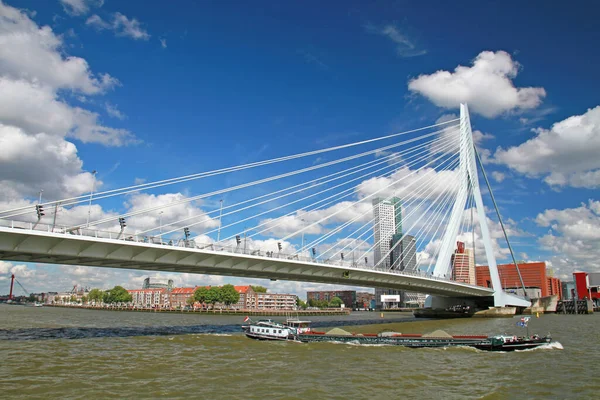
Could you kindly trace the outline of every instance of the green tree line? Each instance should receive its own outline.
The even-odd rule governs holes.
[[[215,304],[220,303],[229,306],[238,302],[240,298],[240,294],[235,290],[234,286],[230,284],[226,284],[221,287],[198,287],[194,293],[193,299],[197,302],[205,304],[210,304],[214,310]]]
[[[339,308],[343,303],[343,301],[338,297],[333,297],[329,302],[325,300],[321,300],[309,299],[307,304],[309,307],[326,308]]]
[[[132,301],[132,296],[126,289],[121,286],[116,286],[109,290],[104,291],[99,289],[93,289],[88,293],[87,300],[91,302],[94,301],[94,302],[111,304],[116,303],[128,303]]]

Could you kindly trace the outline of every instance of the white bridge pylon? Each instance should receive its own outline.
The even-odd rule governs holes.
[[[460,104],[460,141],[459,180],[460,184],[452,211],[442,242],[433,275],[438,277],[449,276],[451,269],[451,256],[454,251],[456,240],[464,214],[466,205],[470,191],[472,189],[476,207],[492,285],[494,292],[494,305],[498,307],[511,306],[529,307],[531,303],[527,299],[504,292],[502,288],[486,216],[480,189],[477,168],[473,139],[468,108],[466,104]]]

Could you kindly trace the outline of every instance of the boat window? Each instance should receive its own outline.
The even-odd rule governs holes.
[[[282,332],[282,330],[279,330],[279,334],[283,333]]]

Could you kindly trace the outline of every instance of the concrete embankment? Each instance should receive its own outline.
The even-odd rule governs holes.
[[[516,307],[493,307],[488,309],[475,312],[473,316],[475,318],[509,318],[513,317],[516,313],[517,309]]]
[[[55,307],[94,310],[113,311],[145,312],[164,313],[189,314],[228,315],[266,316],[315,316],[338,315],[346,315],[350,314],[351,310],[347,309],[304,310],[232,310],[224,309],[196,310],[158,309],[146,308],[114,307],[75,306],[63,305],[44,305],[48,307]]]

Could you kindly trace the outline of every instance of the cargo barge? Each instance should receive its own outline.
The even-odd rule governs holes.
[[[450,335],[443,331],[437,331],[427,334],[405,334],[393,332],[385,332],[369,334],[359,334],[346,332],[337,328],[327,332],[314,331],[310,327],[308,321],[288,320],[285,324],[269,320],[264,321],[252,322],[242,327],[247,337],[258,340],[268,340],[289,341],[305,343],[328,342],[368,345],[390,345],[414,348],[434,348],[464,346],[489,351],[508,351],[532,349],[552,342],[550,335],[542,337],[537,335],[522,337],[503,335],[488,336],[484,335]]]

